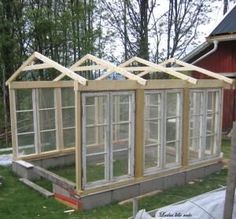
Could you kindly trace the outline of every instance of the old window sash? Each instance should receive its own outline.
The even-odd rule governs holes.
[[[99,186],[103,184],[121,180],[126,179],[133,176],[133,167],[134,145],[134,97],[134,92],[101,92],[99,93],[82,93],[83,117],[82,125],[83,129],[82,131],[83,157],[83,173],[84,171],[83,180],[83,187],[90,187]],[[104,178],[99,180],[89,182],[87,178],[87,165],[86,161],[89,156],[95,156],[97,155],[104,155]],[[103,127],[105,132],[104,147],[104,152],[95,153],[87,154],[86,152],[89,147],[96,145],[97,138],[95,135],[95,141],[93,144],[89,144],[86,142],[87,128],[96,128],[98,127]],[[120,95],[128,95],[129,101],[129,120],[124,122],[116,120],[117,115],[113,115],[113,98]],[[97,97],[105,97],[106,99],[105,107],[107,111],[106,114],[105,122],[101,124],[87,124],[87,117],[88,111],[87,107],[94,107],[94,118],[96,118],[98,103]],[[128,155],[128,174],[119,176],[114,176],[113,163],[113,159],[114,153],[118,152],[116,153],[127,151]],[[117,132],[113,132],[116,128],[112,126],[127,124],[129,125],[129,141],[128,148],[126,148],[115,150],[113,144],[117,137]],[[86,98],[95,96],[94,103],[86,105]]]
[[[58,133],[57,116],[58,116],[57,103],[55,95],[55,89],[51,88],[53,94],[53,98],[45,97],[42,98],[48,98],[50,99],[48,100],[53,102],[53,105],[48,107],[46,106],[40,106],[39,99],[39,89],[35,88],[37,89],[31,89],[32,107],[32,109],[28,110],[33,113],[33,122],[32,120],[33,131],[34,132],[30,133],[34,135],[34,142],[33,140],[34,151],[33,153],[23,154],[19,151],[20,148],[18,136],[22,136],[28,134],[26,133],[19,133],[17,129],[17,123],[16,125],[16,139],[17,157],[21,157],[29,155],[35,155],[49,152],[59,150],[59,146],[58,137],[61,133]],[[47,134],[51,134],[54,136],[50,136],[54,139],[54,143],[53,148],[46,150],[42,150],[42,145],[43,141],[42,137]],[[53,127],[49,127],[45,128],[44,125],[47,124],[48,120],[46,118],[44,121],[42,120],[44,112],[45,113],[49,115],[47,115],[48,119],[53,119],[54,122],[52,124]],[[17,98],[15,93],[18,90],[14,90],[14,98],[17,102]],[[20,111],[16,109],[16,106],[14,110],[16,115],[20,112]],[[50,113],[51,111],[53,115],[53,117],[51,118]],[[43,89],[45,88],[40,88]],[[16,121],[17,122],[17,118]]]
[[[182,89],[174,89],[172,90],[154,90],[145,92],[145,113],[144,120],[145,124],[144,143],[144,165],[145,169],[144,170],[145,174],[151,174],[163,170],[163,169],[176,167],[180,165],[181,151],[181,147],[180,149],[181,144],[182,116]],[[157,158],[156,163],[158,165],[154,165],[151,167],[147,167],[146,164],[148,158],[145,155],[148,148],[153,145],[147,143],[147,138],[148,132],[147,125],[150,125],[150,122],[155,121],[159,123],[158,125],[158,129],[156,134],[158,137],[155,144],[158,147],[157,150],[158,155],[155,157]],[[159,115],[158,115],[153,118],[149,118],[148,111],[147,107],[153,106],[148,99],[148,95],[155,95],[159,95],[160,101],[159,99],[160,105],[160,111]],[[168,115],[167,111],[167,107],[168,95],[172,95],[170,94],[176,95],[176,102],[177,106],[175,107],[176,111],[173,115]],[[168,144],[174,144],[175,155],[174,162],[167,162],[167,149]],[[167,133],[167,122],[171,123],[173,119],[175,123],[175,131],[173,139],[167,139],[169,133]]]
[[[195,153],[198,148],[198,157],[193,157],[189,156],[189,161],[192,163],[196,162],[200,160],[211,159],[211,158],[219,156],[220,151],[220,147],[221,135],[220,137],[221,129],[221,121],[220,119],[222,111],[222,89],[208,89],[200,90],[194,89],[190,92],[191,94],[191,99],[190,101],[194,104],[191,104],[192,109],[190,111],[190,119],[194,118],[194,108],[199,108],[199,100],[193,98],[194,94],[201,93],[202,109],[202,113],[196,115],[201,119],[195,121],[195,125],[193,120],[190,120],[189,140],[190,144],[189,153],[191,153],[192,149]],[[199,124],[199,133],[197,133],[197,129],[195,129],[195,136],[191,135],[193,133],[191,130],[191,126],[195,126]],[[211,99],[212,108],[208,110],[208,106],[210,99],[210,95],[215,95]],[[195,145],[191,144],[195,139]],[[208,139],[212,140],[209,143]],[[209,124],[211,125],[209,128]]]

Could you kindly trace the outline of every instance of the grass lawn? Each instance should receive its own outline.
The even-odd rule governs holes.
[[[132,208],[131,203],[123,206],[114,203],[106,206],[88,211],[80,212],[76,212],[69,214],[64,213],[65,209],[69,209],[52,198],[47,199],[41,196],[36,192],[20,183],[10,170],[10,168],[0,167],[0,175],[5,176],[5,184],[0,189],[0,218],[10,218],[14,219],[37,218],[55,219],[66,218],[72,219],[79,218],[87,218],[91,219],[104,218],[115,218],[113,219],[127,218],[132,215]],[[155,196],[145,198],[141,200],[139,208],[145,208],[146,210],[150,210],[170,204],[214,189],[226,184],[227,169],[224,169],[219,172],[205,178],[201,181],[197,181],[193,184],[188,184],[184,186],[176,187],[165,191]],[[229,141],[223,141],[223,153],[224,151],[227,159],[229,155]]]

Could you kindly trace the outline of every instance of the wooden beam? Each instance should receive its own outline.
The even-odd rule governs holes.
[[[9,89],[10,105],[10,111],[11,127],[11,134],[12,144],[13,156],[13,160],[16,160],[17,156],[17,133],[16,135],[17,130],[16,121],[17,123],[16,118],[16,105],[15,94],[15,90]]]
[[[234,203],[236,183],[236,122],[234,122],[233,125],[231,140],[231,152],[228,174],[227,181],[227,185],[225,198],[224,209],[224,219],[228,219],[232,218],[233,214]]]
[[[189,144],[189,120],[190,102],[190,95],[189,88],[184,88],[183,97],[183,117],[182,134],[182,165],[183,167],[187,167],[188,166],[188,162]]]
[[[10,83],[9,87],[12,89],[25,89],[42,88],[56,88],[67,87],[71,87],[73,88],[74,81],[70,80],[72,81],[14,81]]]
[[[144,90],[142,89],[137,89],[136,92],[136,105],[135,124],[135,177],[138,178],[142,177],[143,176],[144,168],[144,125]]]
[[[75,71],[72,69],[76,68],[82,64],[86,61],[88,60],[88,55],[86,55],[83,57],[75,63],[69,68],[73,71]],[[67,74],[63,73],[61,74],[53,80],[56,81],[58,81],[62,79],[62,78],[66,76],[66,75]]]
[[[88,71],[99,70],[106,69],[104,66],[100,65],[91,65],[89,66],[79,66],[71,68],[70,69],[76,72],[79,71]]]
[[[133,57],[123,63],[120,64],[119,67],[124,67],[129,65],[133,62],[135,61],[135,57]]]
[[[57,148],[59,151],[63,150],[64,146],[63,126],[63,120],[62,116],[63,114],[62,109],[61,92],[61,88],[56,88],[54,89],[55,95],[55,104],[56,118],[56,134]]]
[[[100,65],[102,65],[107,68],[110,72],[96,79],[97,80],[101,80],[105,78],[111,74],[113,73],[111,72],[116,72],[128,78],[129,79],[134,80],[141,84],[141,85],[145,85],[147,81],[146,80],[135,75],[127,71],[120,67],[118,67],[109,62],[103,60],[89,54],[89,59],[95,62]]]
[[[88,80],[79,75],[67,68],[52,60],[41,54],[37,52],[35,52],[35,57],[44,62],[50,65],[54,68],[61,72],[62,73],[63,73],[74,80],[79,82],[80,84],[85,85],[86,85],[87,81]],[[54,80],[55,82],[55,79]]]
[[[22,65],[18,68],[6,82],[6,85],[9,85],[10,83],[11,82],[17,78],[17,77],[22,71],[25,67],[31,63],[32,63],[32,62],[35,58],[35,53],[33,53]]]
[[[154,68],[155,69],[157,70],[155,71],[163,72],[173,76],[189,82],[195,84],[197,83],[197,79],[194,78],[181,73],[175,71],[169,68],[167,68],[157,64],[151,62],[140,58],[139,57],[135,57],[135,60],[145,65],[147,65]]]
[[[150,71],[148,72],[153,71],[157,71],[153,68],[148,66],[133,66],[129,67],[121,67],[124,69],[128,71]]]
[[[29,65],[25,66],[22,70],[23,71],[38,70],[43,69],[54,68],[52,66],[47,63],[42,63],[44,64],[39,64]]]
[[[75,157],[76,167],[76,190],[79,192],[83,191],[82,190],[82,142],[82,129],[81,131],[82,124],[81,126],[82,121],[81,117],[82,113],[81,100],[81,92],[75,89],[75,127],[76,125],[75,132],[75,142],[76,153]]]
[[[194,71],[192,67],[170,67],[172,70],[177,71]],[[168,68],[168,67],[167,66],[167,68]]]
[[[202,68],[191,64],[186,63],[182,61],[176,59],[175,62],[176,63],[183,66],[188,67],[193,69],[191,70],[193,70],[206,75],[217,79],[225,81],[226,83],[233,84],[233,82],[234,80],[221,75],[208,70]]]

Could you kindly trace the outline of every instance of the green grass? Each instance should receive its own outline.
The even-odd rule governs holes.
[[[0,189],[0,218],[7,219],[43,218],[50,219],[76,219],[74,218],[94,219],[101,218],[106,219],[110,218],[114,219],[127,218],[132,215],[132,205],[128,204],[121,206],[115,203],[99,208],[88,211],[78,212],[78,211],[70,214],[66,214],[63,212],[69,208],[59,203],[55,200],[51,198],[47,199],[43,197],[31,189],[20,183],[15,175],[11,171],[9,167],[0,167],[0,174],[6,178],[4,185]],[[201,181],[196,180],[194,184],[177,187],[167,190],[155,196],[143,198],[139,203],[139,209],[144,208],[147,210],[151,210],[157,208],[179,201],[186,199],[217,188],[226,184],[227,169],[224,169],[219,172],[205,178]],[[229,158],[229,141],[224,141],[222,150],[225,154],[225,158]],[[65,175],[69,175],[73,173],[72,169],[64,171]],[[39,183],[45,183],[44,181]]]

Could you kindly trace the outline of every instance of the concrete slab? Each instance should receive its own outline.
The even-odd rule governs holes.
[[[184,185],[186,181],[185,176],[185,172],[181,172],[181,173],[174,174],[169,176],[164,177],[164,189],[166,189],[177,186]]]
[[[201,168],[194,169],[189,171],[186,171],[186,182],[193,181],[191,180],[202,178],[205,176],[205,167],[201,167]]]
[[[113,203],[112,196],[112,192],[110,191],[106,191],[108,192],[99,193],[92,195],[84,196],[86,197],[81,197],[81,201],[82,203],[83,209],[87,210],[91,209],[95,207],[100,207],[111,203],[112,201]]]
[[[112,202],[115,202],[127,199],[138,196],[140,195],[139,190],[139,184],[135,184],[135,185],[128,186],[121,188],[117,188],[119,189],[112,190]]]
[[[159,178],[157,179],[152,180],[143,182],[140,183],[140,194],[144,194],[152,191],[158,190],[162,190],[164,187],[164,180],[163,178]]]

